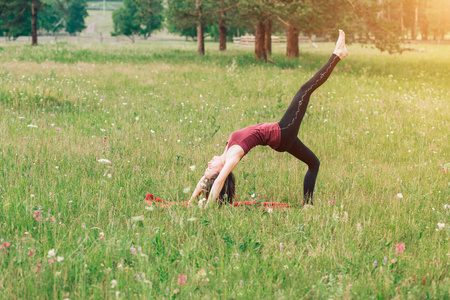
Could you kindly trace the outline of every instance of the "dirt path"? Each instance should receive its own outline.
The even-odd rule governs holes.
[[[86,33],[89,34],[96,33],[95,28],[96,24],[104,19],[104,16],[100,15],[97,15],[95,20],[88,24],[86,29]]]

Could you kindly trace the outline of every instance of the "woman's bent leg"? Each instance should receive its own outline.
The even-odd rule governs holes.
[[[287,152],[308,165],[308,170],[305,175],[303,188],[304,192],[304,199],[306,203],[312,202],[312,199],[316,180],[320,166],[320,162],[316,155],[297,138],[293,142]]]
[[[301,87],[294,97],[285,113],[279,123],[281,130],[281,140],[280,145],[277,150],[280,151],[286,151],[297,136],[301,122],[305,114],[311,94],[327,80],[336,65],[340,60],[339,56],[333,54],[327,62],[312,78]]]

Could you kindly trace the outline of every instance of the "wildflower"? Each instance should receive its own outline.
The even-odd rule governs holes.
[[[400,193],[399,193],[395,196],[398,196],[396,197],[400,199],[403,198],[403,195]]]
[[[186,187],[188,188],[183,189],[183,193],[189,193],[190,189],[190,187]]]
[[[36,221],[40,221],[42,218],[41,219],[42,214],[42,210],[36,210],[35,212],[34,210],[33,219],[34,217]]]
[[[239,258],[239,253],[235,253],[236,260],[237,259]]]
[[[111,163],[112,162],[107,159],[99,159],[98,162],[102,163],[106,163],[111,164]]]
[[[58,127],[55,127],[56,132],[57,131],[58,131],[62,130]]]
[[[375,267],[377,267],[377,260],[374,260],[373,265]]]
[[[26,254],[29,256],[33,256],[35,254],[35,250],[31,249],[33,250],[31,250]]]
[[[180,290],[176,289],[172,292],[175,294],[177,294],[179,291]]]
[[[47,256],[48,258],[52,258],[55,257],[56,253],[57,252],[53,249],[52,249],[48,251],[48,255]]]
[[[7,242],[3,242],[0,246],[0,250],[2,248],[8,248],[10,245],[11,244]]]
[[[189,167],[191,171],[194,171],[195,169],[195,165],[193,165]]]
[[[383,264],[386,265],[387,261],[387,257],[385,256],[383,259]]]
[[[130,252],[133,256],[133,254],[136,254],[136,249],[133,247],[130,248]]]
[[[54,258],[53,258],[49,260],[49,263],[52,264],[54,263],[56,259]]]
[[[396,263],[396,259],[392,259],[391,262],[392,264]]]
[[[54,114],[50,114],[51,117],[55,117],[55,115]]]
[[[60,256],[59,256],[56,258],[57,262],[60,262],[64,260],[64,257]]]
[[[396,254],[403,254],[403,252],[405,248],[405,244],[401,243],[397,243],[396,246]]]
[[[441,230],[445,228],[445,223],[437,223],[438,229]]]
[[[26,126],[32,128],[36,128],[39,126],[31,124],[30,124]]]
[[[112,281],[111,279],[111,287],[112,289],[115,288],[116,284],[117,286],[117,281],[113,279]]]
[[[273,211],[273,208],[267,208],[267,212],[270,213],[274,212]]]
[[[444,207],[444,211],[446,209],[450,209],[450,205],[449,204],[445,204]]]
[[[279,245],[279,250],[282,251],[283,249],[283,245],[281,242]]]
[[[205,269],[204,270],[203,268],[199,270],[197,274],[199,277],[203,277],[207,275]]]
[[[187,279],[187,275],[181,274],[179,274],[178,279],[178,285],[183,285],[185,284]]]

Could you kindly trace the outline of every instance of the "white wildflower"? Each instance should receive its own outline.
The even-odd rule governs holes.
[[[47,256],[48,258],[52,258],[55,257],[56,253],[57,252],[53,249],[52,249],[48,251],[48,255]]]
[[[107,159],[99,159],[98,162],[103,163],[107,163],[111,164],[111,162]]]
[[[117,286],[117,281],[113,279],[112,281],[111,279],[111,288],[115,288],[116,284]]]

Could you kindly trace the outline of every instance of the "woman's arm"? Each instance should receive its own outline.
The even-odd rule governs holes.
[[[188,206],[192,206],[191,205],[196,198],[203,192],[205,185],[205,176],[203,176],[198,183],[191,197],[188,202]]]
[[[234,168],[239,162],[243,155],[243,150],[239,147],[242,151],[235,152],[229,155],[227,155],[226,162],[224,166],[220,172],[211,189],[205,208],[207,208],[209,204],[215,202],[215,201],[218,197],[223,187],[225,181],[228,176]]]

